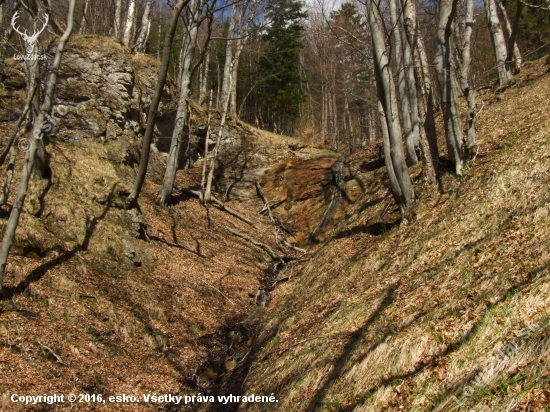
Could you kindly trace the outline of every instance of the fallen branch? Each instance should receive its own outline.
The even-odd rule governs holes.
[[[202,282],[208,286],[212,288],[218,292],[225,298],[233,305],[235,305],[236,304],[232,301],[224,294],[218,289],[212,285],[208,284],[208,283],[201,279],[198,279]]]
[[[229,233],[233,234],[238,237],[242,238],[257,246],[261,248],[268,253],[273,260],[280,260],[284,261],[284,257],[282,256],[277,255],[269,246],[263,243],[257,241],[245,234],[236,231],[228,227],[226,227],[226,229]]]
[[[286,199],[282,199],[269,204],[270,209],[274,209],[286,201]],[[267,213],[267,208],[265,204],[264,207],[257,213],[264,215]]]
[[[222,202],[213,196],[211,196],[211,201],[222,210],[235,217],[243,221],[248,224],[253,226],[255,224],[251,220],[240,214],[234,210],[228,207]],[[201,192],[185,188],[178,185],[174,183],[174,188],[185,194],[195,197],[202,200],[202,196]]]
[[[275,226],[277,224],[276,223],[272,214],[270,205],[266,195],[265,194],[261,188],[257,180],[256,179],[255,183],[257,194],[261,197],[264,202],[265,206],[264,207],[267,211],[269,217],[271,221]],[[278,234],[276,229],[276,235],[278,238]]]
[[[56,354],[52,349],[47,346],[43,345],[38,339],[37,341],[36,341],[38,344],[42,349],[46,349],[56,360],[58,362],[61,364],[66,366],[66,365],[62,360],[59,355]]]
[[[306,250],[296,247],[287,242],[282,234],[283,231],[287,231],[278,220],[273,215],[271,210],[272,206],[271,206],[267,197],[261,188],[258,181],[255,181],[255,184],[258,196],[260,196],[264,203],[264,208],[260,212],[266,211],[271,221],[275,228],[275,232],[276,240],[286,247],[294,250],[301,253],[306,253]],[[277,205],[283,202],[284,200],[278,203]]]

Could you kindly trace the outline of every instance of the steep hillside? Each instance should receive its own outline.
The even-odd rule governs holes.
[[[396,211],[385,186],[384,168],[365,172],[363,192],[329,238],[293,279],[276,289],[238,384],[245,393],[274,394],[280,402],[267,405],[241,403],[242,410],[321,411],[378,411],[389,410],[430,411],[472,410],[481,411],[550,410],[550,289],[549,276],[550,214],[550,77],[548,66],[541,60],[526,68],[521,82],[499,94],[485,88],[479,97],[478,150],[461,180],[446,174],[439,182],[441,193],[422,186],[417,171],[412,170],[418,194],[417,220],[406,228],[395,227]],[[227,391],[236,390],[229,381]]]
[[[260,248],[227,232],[227,228],[246,234],[278,250],[269,218],[258,213],[265,203],[257,196],[255,183],[268,170],[287,158],[304,157],[312,167],[318,162],[329,165],[311,170],[309,184],[330,184],[331,166],[338,154],[302,145],[297,149],[295,140],[255,130],[242,122],[229,121],[215,183],[216,196],[252,222],[252,226],[215,207],[206,209],[195,199],[176,193],[172,207],[164,211],[156,204],[166,156],[163,138],[170,136],[175,114],[173,100],[178,91],[173,83],[168,83],[158,119],[149,173],[140,202],[141,214],[124,210],[125,198],[133,181],[144,117],[159,64],[153,59],[129,54],[126,48],[98,36],[75,36],[69,45],[60,74],[56,104],[68,106],[68,113],[59,119],[46,139],[51,178],[32,181],[8,265],[0,307],[0,381],[2,410],[20,410],[25,408],[10,401],[12,394],[26,395],[68,393],[139,396],[149,393],[182,395],[215,394],[215,379],[232,368],[232,363],[246,352],[266,300],[263,284],[274,275],[271,258]],[[2,145],[11,134],[12,121],[20,114],[25,94],[20,64],[8,60],[2,78]],[[98,405],[83,403],[55,405],[56,410],[154,410],[177,406],[165,402]],[[192,105],[193,148],[203,144],[206,120],[205,109]],[[194,189],[200,182],[200,166],[178,173],[177,184]],[[24,152],[19,149],[13,182],[16,186]],[[6,221],[14,194],[1,210],[2,227]],[[316,195],[320,211],[326,199],[323,190]],[[38,404],[26,409],[49,410],[46,404]],[[218,126],[219,114],[215,112],[213,126]]]
[[[349,157],[293,139],[255,129],[237,120],[230,119],[215,179],[215,195],[252,225],[215,207],[203,208],[197,200],[175,191],[171,208],[163,209],[156,204],[174,122],[177,87],[169,81],[160,107],[148,177],[140,201],[140,212],[124,210],[125,199],[134,178],[141,135],[158,64],[154,59],[130,54],[126,48],[96,36],[75,36],[69,45],[61,72],[56,102],[70,109],[46,138],[51,178],[33,181],[9,262],[0,309],[1,410],[25,410],[10,400],[12,395],[67,393],[137,396],[145,394],[201,395],[273,395],[278,402],[177,405],[168,401],[97,404],[30,405],[28,410],[262,410],[371,410],[548,410],[550,399],[548,246],[550,242],[549,188],[550,170],[550,72],[542,60],[527,66],[518,84],[498,94],[488,88],[479,94],[478,150],[461,180],[445,173],[435,187],[425,186],[420,165],[410,168],[417,192],[416,221],[401,229],[378,147],[370,147]],[[1,76],[0,125],[4,144],[25,97],[20,64],[9,60]],[[177,172],[177,187],[196,189],[201,179],[206,110],[191,102],[191,168]],[[274,261],[262,248],[229,232],[240,232],[280,253],[293,254]],[[278,233],[270,222],[257,186],[261,187],[278,222]],[[3,226],[13,198],[0,211]],[[19,151],[14,182],[25,153]],[[219,124],[219,112],[214,112],[214,130]]]

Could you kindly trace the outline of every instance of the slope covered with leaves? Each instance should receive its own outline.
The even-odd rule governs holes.
[[[240,409],[299,411],[467,410],[490,411],[548,410],[550,406],[550,284],[548,280],[550,259],[550,75],[543,60],[528,64],[516,86],[497,94],[486,88],[479,95],[478,150],[461,179],[446,174],[439,180],[439,190],[421,186],[417,169],[411,170],[417,187],[417,220],[405,228],[392,227],[396,217],[385,183],[384,168],[366,172],[362,194],[333,233],[299,273],[275,291],[243,376],[245,393],[275,394],[280,402],[268,405],[241,404]]]

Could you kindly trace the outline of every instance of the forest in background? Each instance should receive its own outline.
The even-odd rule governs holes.
[[[191,165],[190,152],[201,151],[203,163],[201,190],[193,193],[204,203],[223,204],[211,194],[220,142],[223,138],[227,116],[239,117],[257,127],[294,137],[348,154],[380,141],[392,195],[400,211],[402,226],[414,219],[415,190],[407,167],[422,162],[423,180],[432,185],[448,170],[461,177],[464,165],[476,154],[475,118],[478,111],[477,88],[494,86],[500,90],[511,86],[524,61],[537,58],[549,50],[550,14],[549,0],[486,0],[483,4],[468,0],[443,0],[435,2],[357,0],[336,5],[320,0],[308,4],[291,0],[180,0],[167,2],[151,0],[63,0],[1,0],[0,24],[3,30],[0,66],[11,55],[26,56],[27,102],[17,121],[15,130],[2,152],[1,164],[9,158],[2,202],[7,201],[16,160],[15,143],[21,135],[31,134],[17,192],[0,250],[0,283],[32,175],[39,178],[48,176],[47,153],[43,139],[53,109],[55,88],[65,46],[72,34],[109,36],[136,54],[150,54],[161,60],[156,87],[149,106],[135,182],[127,201],[127,209],[138,208],[138,200],[147,172],[156,116],[169,75],[179,86],[176,121],[173,130],[159,203],[166,208],[171,200],[177,169]],[[190,133],[191,99],[208,106],[209,120],[212,109],[217,109],[221,117],[218,130],[210,130],[210,119],[203,149]],[[436,112],[442,113],[444,136],[437,136],[435,121]],[[32,55],[47,57],[33,60]]]

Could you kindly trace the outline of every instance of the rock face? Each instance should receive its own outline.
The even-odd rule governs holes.
[[[274,211],[293,235],[289,240],[306,247],[310,242],[317,242],[324,237],[320,226],[335,194],[337,170],[339,159],[335,157],[321,157],[323,158],[305,160],[297,158],[285,160],[267,171],[263,177],[262,182],[263,189],[271,202],[285,201],[279,205],[275,207]],[[317,237],[313,232],[317,232]]]
[[[160,62],[149,56],[131,54],[127,48],[105,37],[74,35],[68,44],[62,62],[55,94],[54,127],[45,139],[58,139],[74,144],[90,141],[105,142],[110,162],[133,167],[139,162],[142,135],[144,131],[150,104],[157,80]],[[323,240],[339,208],[333,205],[343,200],[335,193],[338,158],[328,152],[322,155],[307,152],[305,146],[288,143],[283,136],[273,135],[262,137],[240,122],[228,118],[222,141],[222,153],[218,160],[215,179],[216,191],[226,194],[224,199],[245,202],[251,200],[258,201],[254,182],[259,181],[271,202],[283,200],[274,211],[293,235],[288,240],[303,245]],[[162,181],[174,126],[177,108],[178,86],[168,79],[157,113],[154,134],[154,143],[148,170],[149,178],[158,183]],[[24,105],[26,82],[24,63],[7,59],[1,75],[2,82],[0,88],[0,122],[16,121]],[[205,142],[207,112],[190,100],[190,128],[184,137],[189,139],[189,149],[180,154],[180,169],[199,159]],[[220,113],[213,111],[209,147],[213,147],[219,129]],[[120,168],[119,172],[127,183],[131,184],[134,175],[125,168]]]
[[[107,38],[89,35],[73,35],[64,53],[54,97],[55,107],[68,107],[67,113],[54,110],[55,124],[50,136],[57,136],[74,143],[88,139],[110,142],[117,141],[124,146],[122,152],[135,152],[139,150],[139,137],[144,131],[151,100],[157,81],[160,62],[150,56],[130,54],[129,49]],[[24,63],[7,58],[0,76],[0,122],[16,121],[23,108],[26,94],[26,75]],[[178,86],[168,78],[157,113],[153,141],[157,149],[152,156],[162,162],[166,158],[161,154],[169,151],[176,114]],[[190,139],[190,153],[181,152],[180,167],[189,165],[182,161],[185,155],[193,161],[197,159],[197,148],[203,147],[206,133],[206,122],[204,110],[191,105],[192,112],[190,129],[184,138]],[[230,129],[224,137],[225,144],[235,144],[239,140]],[[162,176],[152,176],[156,180],[162,177],[163,166],[151,169]],[[140,156],[129,156],[138,160]]]

